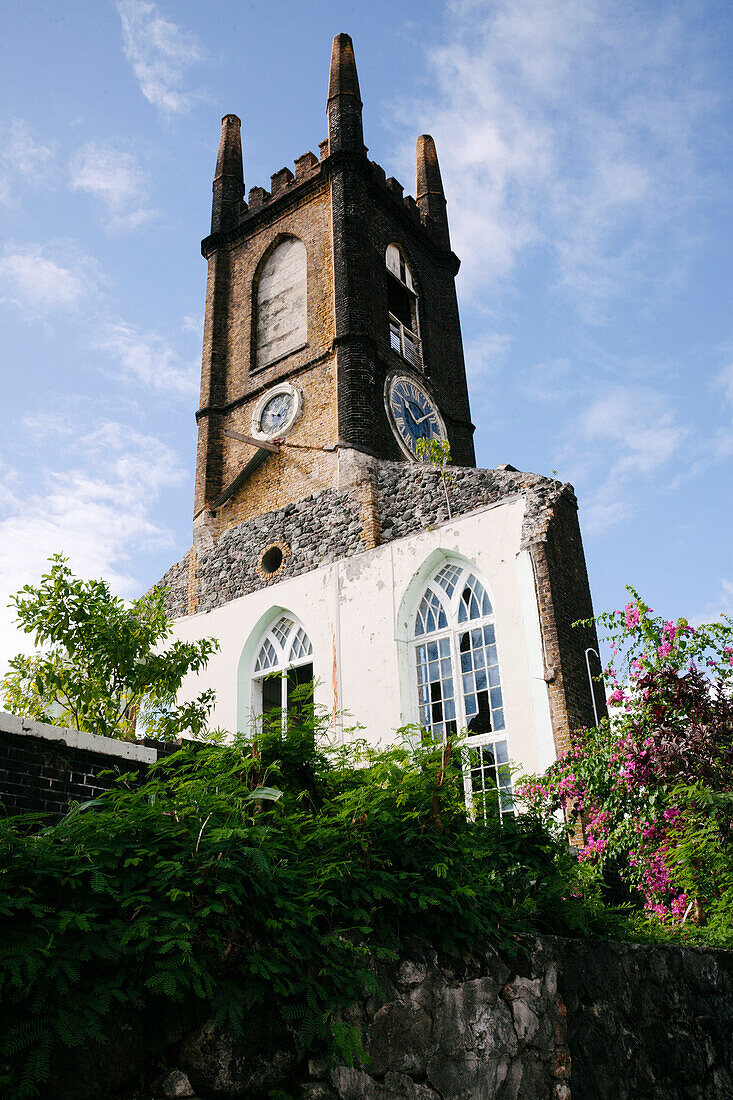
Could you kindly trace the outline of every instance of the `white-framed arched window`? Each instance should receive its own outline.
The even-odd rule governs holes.
[[[294,711],[302,713],[309,706],[313,677],[312,644],[302,624],[293,615],[281,614],[266,631],[256,652],[252,670],[252,689],[251,696],[253,713],[259,718],[281,715],[284,730],[286,727],[288,714]]]
[[[414,617],[411,644],[413,671],[417,692],[418,722],[440,741],[465,730],[471,752],[465,761],[464,780],[467,801],[478,815],[487,815],[487,799],[498,797],[500,813],[513,811],[511,776],[493,609],[486,588],[470,565],[459,561],[447,561],[436,570],[424,588]]]
[[[387,288],[391,348],[414,367],[422,369],[423,363],[418,304],[418,298],[410,268],[401,249],[393,243],[386,248]]]

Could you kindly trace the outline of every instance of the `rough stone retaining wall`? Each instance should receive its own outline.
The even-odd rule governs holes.
[[[671,1100],[727,1100],[733,1097],[733,953],[546,938],[531,941],[518,964],[489,951],[456,963],[414,946],[397,965],[376,968],[385,995],[355,1003],[345,1017],[360,1028],[369,1060],[352,1068],[303,1051],[266,1005],[253,1009],[242,1036],[234,1036],[210,1020],[192,1032],[173,1035],[165,1052],[146,1050],[145,1027],[117,1029],[106,1060],[89,1048],[69,1062],[68,1078],[57,1077],[48,1095],[60,1100],[112,1097],[127,1100],[191,1097],[227,1100],[238,1097],[285,1100]]]
[[[67,812],[70,802],[83,802],[94,798],[112,786],[117,773],[134,773],[141,776],[166,748],[142,742],[127,742],[41,723],[0,711],[0,812],[15,814],[30,812],[44,812],[57,819]]]

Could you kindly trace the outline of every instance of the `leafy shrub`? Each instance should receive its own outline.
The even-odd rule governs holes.
[[[254,743],[187,746],[157,765],[142,788],[120,785],[94,802],[80,806],[50,828],[32,817],[0,822],[0,1062],[7,1064],[0,1082],[6,1096],[33,1096],[52,1070],[57,1053],[103,1038],[121,1014],[143,1014],[147,1030],[164,1043],[164,1025],[171,1012],[192,1021],[212,1012],[235,1027],[259,1004],[275,1005],[283,1020],[298,1026],[301,1043],[353,1055],[355,1038],[338,1013],[340,1008],[376,983],[367,956],[395,956],[405,938],[421,938],[448,952],[493,945],[515,950],[523,932],[587,931],[599,921],[591,906],[574,898],[573,865],[564,842],[545,830],[534,816],[477,825],[466,818],[460,768],[445,750],[404,744],[378,751],[358,742],[339,749],[319,749],[312,724],[291,728],[285,736],[278,727]]]
[[[21,654],[12,659],[1,686],[5,704],[11,712],[42,721],[119,739],[134,739],[140,723],[148,736],[172,740],[184,732],[198,736],[204,731],[215,694],[210,690],[201,693],[196,700],[178,706],[175,699],[186,674],[201,671],[219,644],[213,639],[202,639],[196,642],[170,641],[171,623],[166,611],[163,592],[158,589],[128,604],[112,595],[105,581],[74,578],[63,556],[53,556],[50,569],[37,586],[26,585],[12,599],[20,626],[43,648],[31,656]]]

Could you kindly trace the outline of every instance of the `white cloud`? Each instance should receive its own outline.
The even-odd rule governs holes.
[[[723,391],[727,402],[733,406],[733,361],[724,367],[719,373],[716,380],[718,385]]]
[[[529,399],[542,402],[565,400],[574,395],[569,385],[572,374],[572,366],[569,358],[559,358],[551,361],[539,363],[520,372],[518,376],[518,387],[520,392]]]
[[[596,489],[585,495],[584,524],[588,533],[598,534],[634,514],[636,493],[639,481],[650,478],[672,460],[688,436],[688,430],[679,424],[665,397],[654,390],[620,386],[589,405],[573,425],[573,437],[565,457],[571,468],[575,467],[573,478],[596,482]]]
[[[700,190],[695,153],[697,122],[712,102],[696,73],[694,32],[674,10],[646,12],[624,1],[612,6],[598,0],[475,0],[448,4],[449,43],[428,55],[437,94],[405,105],[400,120],[412,132],[423,124],[436,138],[448,198],[454,244],[463,261],[462,290],[477,303],[488,285],[512,276],[521,255],[545,253],[553,259],[557,283],[589,321],[603,319],[610,295],[624,294],[648,277],[642,259],[664,246],[659,230],[667,229],[675,235],[677,261],[684,246],[681,210]]]
[[[53,159],[54,153],[52,148],[35,140],[28,124],[21,120],[15,119],[11,121],[9,135],[2,154],[4,160],[14,169],[26,178],[43,178],[47,175],[49,168],[49,162]]]
[[[179,113],[188,109],[197,96],[183,87],[186,69],[205,58],[204,52],[194,35],[181,29],[177,24],[165,20],[160,16],[156,5],[139,0],[124,0],[117,4],[122,23],[124,50],[146,99],[165,114]]]
[[[182,327],[185,332],[193,333],[198,337],[203,337],[204,321],[204,316],[202,314],[197,316],[191,315],[184,315],[182,323]]]
[[[28,310],[32,315],[51,311],[75,309],[93,291],[93,264],[85,258],[77,255],[61,260],[54,254],[57,250],[50,246],[31,245],[20,247],[8,246],[0,261],[0,291],[5,299]]]
[[[64,445],[73,465],[64,472],[45,470],[37,479],[39,487],[30,493],[22,493],[17,471],[9,467],[0,470],[0,502],[4,516],[0,521],[0,606],[6,607],[9,596],[25,584],[38,581],[51,554],[61,552],[70,558],[71,568],[79,575],[106,578],[119,595],[131,596],[139,594],[140,582],[127,571],[127,563],[137,552],[174,544],[170,532],[150,517],[153,507],[164,489],[181,483],[186,477],[174,453],[160,441],[116,422],[108,422]],[[30,640],[11,627],[9,613],[0,617],[0,670],[18,648],[28,648]],[[53,418],[44,416],[44,427],[52,426]],[[60,434],[65,435],[66,423],[59,421]]]
[[[24,181],[31,184],[45,182],[48,178],[54,153],[52,147],[36,141],[27,123],[19,119],[11,119],[6,135],[0,135],[0,204],[9,205],[13,202],[13,177],[22,176]]]
[[[98,341],[96,346],[111,353],[118,361],[128,379],[139,381],[151,388],[175,392],[186,395],[198,393],[199,365],[195,362],[184,362],[174,350],[157,335],[141,333],[135,326],[121,322],[107,325]]]
[[[511,337],[505,333],[490,330],[485,331],[475,338],[467,342],[464,348],[467,371],[470,381],[477,383],[489,376],[497,374],[511,345]]]
[[[147,196],[146,176],[133,156],[109,146],[90,142],[78,151],[71,164],[71,189],[87,191],[104,204],[114,226],[125,229],[133,229],[152,218],[153,212],[146,206]]]

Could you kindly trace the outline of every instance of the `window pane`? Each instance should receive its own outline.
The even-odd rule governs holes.
[[[459,578],[462,570],[457,566],[453,564],[448,564],[442,568],[435,578],[435,582],[441,586],[450,598],[453,594],[456,583]]]
[[[419,713],[419,720],[422,725],[430,729],[436,738],[440,739],[455,731],[455,708],[451,658],[440,660],[426,660],[432,651],[437,654],[438,646],[437,641],[416,646],[416,659],[418,683]]]
[[[510,769],[508,765],[496,763],[501,759],[508,760],[508,752],[506,740],[501,740],[493,744],[481,746],[471,752],[471,786],[474,814],[478,820],[501,814],[513,812],[513,802]]]
[[[274,673],[262,679],[262,712],[266,725],[275,718],[279,719],[282,709],[282,673]]]
[[[412,296],[410,291],[390,273],[387,277],[388,289],[388,311],[395,317],[410,331],[413,326],[413,317]]]
[[[286,640],[294,624],[292,620],[286,617],[281,617],[275,624],[271,630],[281,647],[285,648]]]
[[[287,670],[287,708],[290,721],[309,723],[313,720],[313,666],[309,663]]]
[[[272,643],[269,639],[265,639],[260,651],[255,667],[255,672],[262,672],[275,667],[277,663],[277,659],[274,647]]]

